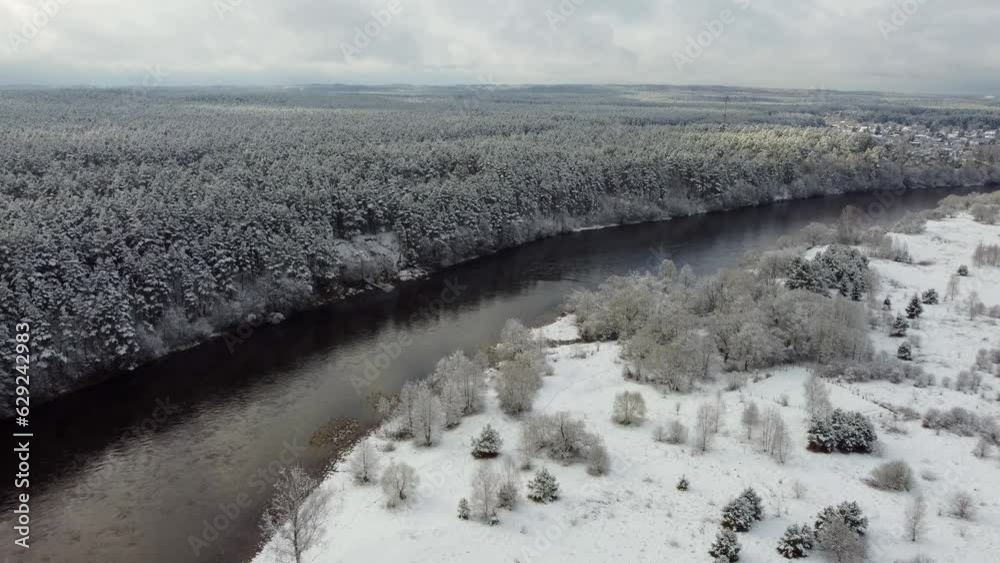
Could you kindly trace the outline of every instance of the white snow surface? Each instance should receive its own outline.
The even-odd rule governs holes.
[[[869,519],[870,561],[891,563],[925,553],[937,562],[1000,561],[1000,465],[997,454],[978,460],[971,453],[976,440],[923,429],[918,421],[900,423],[907,434],[888,433],[880,425],[893,416],[873,401],[910,406],[922,412],[931,407],[963,406],[982,414],[1000,414],[996,378],[986,376],[987,398],[945,389],[939,385],[925,389],[885,382],[830,386],[833,406],[861,411],[876,421],[882,446],[880,455],[813,454],[804,448],[807,423],[802,384],[810,369],[796,366],[773,370],[742,390],[721,393],[726,407],[723,428],[708,454],[694,455],[691,448],[654,442],[652,429],[677,417],[691,428],[699,404],[715,400],[717,385],[686,395],[672,395],[622,379],[621,347],[615,343],[569,343],[578,336],[570,316],[535,331],[555,344],[546,352],[555,374],[545,378],[533,412],[570,411],[605,439],[613,462],[610,474],[598,478],[587,474],[585,464],[562,465],[542,457],[534,467],[546,466],[558,480],[562,498],[549,505],[536,504],[524,497],[513,511],[500,511],[500,524],[492,527],[474,519],[465,522],[455,516],[459,498],[470,496],[470,482],[478,465],[490,463],[501,469],[503,457],[514,456],[521,422],[500,413],[492,390],[483,414],[465,418],[457,428],[443,432],[437,446],[421,449],[408,442],[399,443],[393,452],[381,453],[381,467],[402,460],[416,468],[421,480],[418,497],[402,508],[386,509],[379,486],[355,486],[345,468],[335,468],[322,485],[335,493],[323,546],[308,553],[306,561],[495,562],[499,563],[644,561],[711,562],[707,552],[718,530],[722,506],[749,485],[765,499],[766,519],[740,538],[743,548],[741,562],[785,562],[775,551],[776,542],[790,523],[813,523],[820,509],[847,500],[857,501]],[[949,276],[962,264],[968,264],[973,274],[963,280],[961,300],[973,289],[987,305],[1000,304],[1000,269],[974,268],[970,258],[977,241],[999,242],[1000,229],[961,217],[929,223],[924,235],[894,235],[907,243],[916,263],[927,259],[931,265],[905,265],[875,260],[895,309],[900,310],[915,291],[936,288],[943,299]],[[916,360],[940,379],[971,367],[977,349],[1000,345],[998,321],[981,317],[973,322],[953,302],[927,307],[917,330],[923,344],[915,350]],[[877,492],[862,481],[876,464],[895,459],[908,461],[918,479],[917,491],[928,500],[928,532],[917,544],[907,540],[903,530],[904,512],[916,493]],[[745,435],[739,420],[743,402],[751,399],[763,409],[777,407],[792,431],[792,454],[783,466],[764,454]],[[647,421],[640,427],[621,427],[610,420],[613,397],[625,389],[642,392],[648,409]],[[503,455],[497,460],[475,460],[470,454],[470,441],[489,422],[504,437]],[[961,521],[946,515],[947,498],[960,489],[972,493],[980,504],[975,521]],[[894,353],[899,340],[873,333],[877,347]],[[253,562],[273,563],[273,552],[266,547]],[[681,493],[674,487],[682,475],[690,479],[690,490]],[[796,480],[808,487],[803,498],[795,498],[792,491]],[[522,489],[534,472],[522,472]],[[824,560],[821,552],[813,552],[809,560]],[[371,437],[379,447],[387,440]],[[778,404],[787,394],[788,406]]]

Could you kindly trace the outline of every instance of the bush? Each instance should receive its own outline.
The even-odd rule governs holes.
[[[958,268],[957,272],[959,276],[965,277],[969,276],[969,270],[967,266],[966,265],[962,265]]]
[[[867,482],[871,486],[879,490],[894,491],[910,491],[913,486],[913,473],[909,465],[903,461],[893,461],[881,464],[873,470]]]
[[[481,431],[480,437],[472,439],[472,456],[477,459],[494,458],[499,455],[502,444],[502,439],[497,431],[489,424]]]
[[[599,443],[599,438],[593,434],[588,432],[583,421],[574,419],[567,412],[561,412],[554,415],[536,415],[525,421],[525,425],[522,431],[522,448],[526,448],[531,452],[546,451],[552,458],[564,463],[586,459],[591,447]]]
[[[685,491],[689,490],[690,485],[688,479],[684,476],[682,476],[676,485],[676,489],[680,491]]]
[[[826,417],[813,419],[807,435],[809,450],[828,453],[835,451],[846,453],[871,453],[878,438],[875,429],[871,422],[862,413],[845,411],[841,409],[836,409]]]
[[[793,524],[788,527],[783,536],[779,540],[777,547],[777,552],[787,559],[803,558],[807,556],[809,551],[814,549],[815,537],[811,527],[806,524],[800,526]]]
[[[528,484],[528,498],[536,502],[545,504],[558,499],[559,489],[555,478],[544,467],[538,471],[533,479]]]
[[[411,466],[401,462],[394,462],[386,468],[381,481],[382,488],[385,494],[386,507],[393,508],[404,503],[411,497],[419,482],[416,472]]]
[[[816,538],[817,543],[821,548],[830,553],[835,561],[846,563],[863,563],[867,558],[867,545],[863,537],[858,535],[843,521],[835,520],[821,530],[817,531]]]
[[[590,449],[588,456],[588,465],[587,470],[590,475],[595,476],[602,476],[607,474],[610,469],[610,458],[606,448],[603,444],[594,444]]]
[[[709,555],[717,560],[723,560],[732,563],[739,561],[739,556],[741,548],[738,538],[733,531],[724,529],[719,531],[716,538],[709,551]]]
[[[948,508],[948,513],[953,517],[965,520],[973,520],[976,515],[976,507],[972,496],[968,492],[956,492],[949,501]]]

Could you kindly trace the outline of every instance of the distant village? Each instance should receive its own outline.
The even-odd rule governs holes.
[[[998,130],[981,128],[963,129],[957,127],[931,128],[921,125],[903,125],[896,123],[867,123],[831,118],[826,123],[837,129],[855,133],[868,133],[876,143],[888,145],[909,144],[911,155],[931,159],[945,159],[960,163],[966,160],[970,155],[971,151],[978,147],[998,144]]]

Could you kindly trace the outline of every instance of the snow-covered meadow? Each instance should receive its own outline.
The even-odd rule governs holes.
[[[484,463],[502,467],[506,457],[515,458],[521,420],[504,415],[499,408],[491,369],[485,409],[443,433],[434,448],[417,447],[413,442],[390,443],[377,432],[371,439],[379,448],[380,466],[401,460],[415,468],[420,480],[415,495],[398,508],[387,509],[380,486],[355,484],[344,463],[336,468],[321,486],[332,493],[332,505],[322,533],[325,544],[305,554],[304,561],[551,562],[657,561],[712,562],[707,552],[719,528],[722,507],[749,485],[765,499],[766,517],[748,533],[739,534],[744,562],[786,561],[774,549],[789,524],[813,523],[821,508],[855,500],[870,520],[867,536],[870,562],[894,562],[925,555],[938,563],[997,560],[1000,547],[1000,462],[996,453],[981,459],[971,455],[978,439],[922,428],[920,420],[903,421],[891,411],[907,406],[919,412],[961,406],[981,416],[1000,416],[996,378],[988,375],[977,393],[942,386],[973,365],[978,349],[1000,347],[1000,320],[981,315],[972,320],[964,303],[973,290],[987,307],[1000,304],[1000,268],[972,267],[971,256],[977,242],[1000,243],[1000,227],[984,225],[962,216],[929,223],[920,235],[892,235],[908,246],[914,265],[873,259],[872,264],[882,277],[880,300],[887,295],[898,312],[913,294],[934,288],[944,297],[952,275],[962,263],[971,266],[971,275],[960,280],[959,293],[947,302],[926,306],[917,326],[911,327],[915,362],[936,377],[938,384],[920,389],[910,382],[828,383],[832,406],[865,413],[877,426],[880,446],[874,455],[813,453],[806,449],[807,415],[803,385],[812,368],[795,366],[760,371],[743,388],[727,391],[723,378],[687,394],[672,394],[623,378],[622,347],[616,342],[586,343],[579,340],[572,314],[535,331],[548,343],[545,356],[554,373],[544,379],[533,405],[533,413],[569,412],[604,439],[612,460],[609,474],[591,477],[584,462],[564,465],[541,455],[534,463],[555,475],[562,496],[551,504],[537,504],[523,497],[513,511],[500,510],[497,526],[456,517],[459,499],[469,497],[474,471]],[[779,410],[790,430],[791,445],[786,463],[779,463],[748,438],[740,417],[748,401]],[[671,445],[653,440],[654,427],[677,419],[692,428],[697,410],[704,402],[722,406],[722,425],[708,452],[698,454],[689,444]],[[901,459],[912,467],[918,484],[912,492],[887,492],[872,488],[864,481],[876,464]],[[641,392],[648,410],[644,424],[624,427],[611,421],[613,399],[624,390]],[[928,503],[926,532],[917,543],[910,541],[904,528],[905,512],[919,492]],[[504,440],[499,459],[473,459],[470,443],[490,423]],[[968,491],[976,501],[977,515],[970,521],[947,515],[948,502],[957,491]],[[878,328],[871,335],[876,348],[895,356],[899,341]],[[272,563],[275,554],[265,547],[254,563]],[[683,475],[691,484],[686,492],[675,487]],[[521,472],[522,488],[535,472]],[[823,560],[823,552],[813,551],[809,559]]]

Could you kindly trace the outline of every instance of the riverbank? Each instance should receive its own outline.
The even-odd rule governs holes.
[[[740,534],[743,561],[774,561],[777,541],[787,525],[813,521],[822,507],[856,500],[870,521],[867,537],[875,561],[905,560],[922,554],[938,561],[979,560],[1000,548],[1000,503],[989,494],[1000,485],[995,456],[980,459],[971,455],[977,440],[922,427],[919,417],[930,408],[964,407],[984,417],[1000,415],[995,378],[989,375],[976,390],[954,388],[960,372],[969,370],[980,348],[1000,347],[1000,329],[995,319],[980,315],[973,319],[963,307],[975,292],[986,307],[1000,305],[1000,269],[973,268],[952,299],[929,306],[909,336],[916,345],[914,363],[935,377],[934,385],[916,385],[914,381],[861,383],[839,382],[828,385],[833,406],[863,412],[877,425],[880,445],[876,456],[811,453],[804,448],[808,421],[802,384],[812,369],[808,366],[790,366],[761,373],[740,389],[728,390],[722,381],[683,395],[661,393],[658,389],[623,379],[622,347],[616,342],[579,343],[573,316],[564,317],[536,331],[548,344],[546,359],[552,369],[534,402],[534,413],[568,412],[605,440],[612,462],[608,475],[589,476],[585,464],[565,465],[544,458],[535,461],[556,476],[561,495],[553,504],[536,504],[522,497],[514,511],[501,511],[498,526],[456,518],[458,499],[469,496],[472,474],[484,463],[500,469],[505,458],[515,458],[521,422],[499,412],[492,371],[485,412],[466,418],[431,449],[403,443],[390,448],[386,438],[376,438],[383,468],[395,460],[415,467],[421,481],[411,502],[395,510],[386,509],[378,486],[356,486],[342,465],[321,485],[335,496],[324,534],[328,543],[314,554],[326,562],[369,558],[414,561],[555,561],[587,561],[669,559],[710,562],[707,552],[718,528],[721,506],[749,485],[765,499],[766,516],[749,534]],[[970,260],[978,241],[1000,243],[1000,228],[960,217],[928,222],[925,233],[893,236],[908,245],[914,264],[872,260],[884,283],[878,301],[887,296],[899,312],[913,293],[935,288],[943,298],[953,271]],[[927,531],[919,543],[905,538],[904,515],[915,494],[877,491],[864,482],[875,464],[901,459],[913,467],[917,490],[928,504]],[[791,444],[783,464],[760,452],[741,426],[742,406],[750,401],[778,411],[789,426]],[[722,404],[721,429],[708,452],[697,454],[689,444],[670,445],[653,440],[653,429],[674,420],[693,421],[700,403]],[[639,427],[624,427],[611,421],[612,399],[624,390],[643,394],[648,419]],[[478,461],[469,454],[469,443],[487,423],[495,427],[504,440],[500,460]],[[978,513],[974,520],[955,519],[947,514],[951,497],[960,490],[974,494]],[[880,326],[870,333],[876,348],[895,356],[900,340],[887,337]],[[272,555],[265,549],[253,562],[271,563]],[[679,491],[675,486],[683,476],[691,482],[688,491]],[[914,410],[918,419],[898,416],[902,406]],[[522,487],[533,473],[521,473]]]
[[[555,237],[580,232],[666,221],[678,218],[729,212],[748,207],[757,207],[796,200],[787,195],[772,202],[758,202],[748,206],[721,209],[703,208],[687,214],[666,216],[640,221],[625,220],[609,223],[603,215],[579,219],[571,223],[550,221],[551,228],[539,232],[516,245],[498,247],[487,253],[469,256],[436,269],[418,268],[405,268],[398,271],[393,280],[366,280],[359,285],[345,285],[323,298],[283,312],[271,311],[259,311],[245,317],[242,321],[223,330],[205,332],[182,345],[165,348],[145,358],[143,362],[126,370],[104,370],[80,377],[54,387],[45,378],[45,374],[37,374],[32,395],[36,406],[44,404],[58,397],[93,387],[118,377],[124,377],[145,365],[171,355],[216,341],[224,342],[230,351],[244,343],[248,336],[264,325],[281,323],[297,315],[335,304],[398,293],[401,286],[421,280],[460,265],[488,258],[498,253],[512,250],[524,245]],[[880,199],[874,204],[885,207],[883,203],[914,189],[963,191],[978,187],[970,185],[958,188],[942,188],[926,187],[907,190],[862,191],[849,194],[812,195],[802,199],[808,199],[870,194]],[[0,402],[0,420],[12,418],[12,395]],[[379,255],[399,251],[370,241],[370,252]],[[12,394],[12,389],[2,388],[7,395]]]

